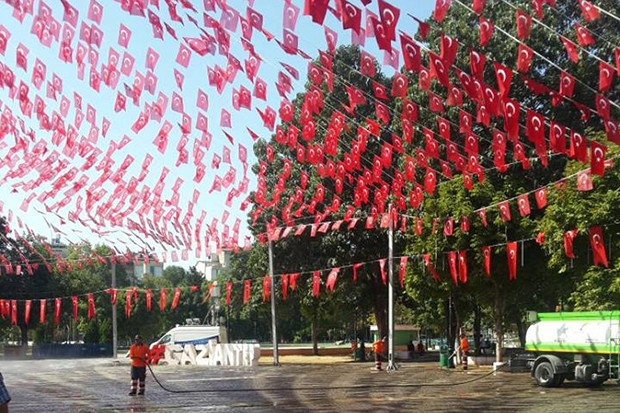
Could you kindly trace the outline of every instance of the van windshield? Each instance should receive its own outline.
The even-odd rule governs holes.
[[[165,344],[170,342],[171,340],[171,335],[169,334],[165,334],[167,335],[163,336],[159,342],[159,344]]]

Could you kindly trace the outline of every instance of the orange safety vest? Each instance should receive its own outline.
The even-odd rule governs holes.
[[[384,342],[381,340],[379,340],[373,343],[373,352],[377,354],[383,353],[384,351]]]
[[[129,354],[130,359],[131,357],[131,365],[135,367],[146,367],[146,362],[149,356],[149,351],[148,347],[144,344],[135,344],[130,347]]]
[[[466,353],[467,352],[469,351],[468,341],[466,337],[460,339],[460,347],[461,351]]]

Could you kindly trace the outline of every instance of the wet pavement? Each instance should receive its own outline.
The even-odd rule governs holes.
[[[297,364],[284,364],[279,367],[261,365],[250,368],[223,368],[195,366],[153,366],[153,372],[167,391],[160,387],[148,372],[146,396],[127,396],[129,389],[129,365],[126,359],[83,359],[77,360],[2,361],[0,367],[12,397],[10,412],[270,412],[278,411],[305,412],[380,412],[384,411],[489,412],[590,412],[620,412],[620,386],[612,379],[599,388],[591,389],[567,382],[562,388],[542,389],[534,384],[528,373],[491,372],[490,367],[472,367],[466,372],[459,369],[441,369],[437,363],[401,363],[397,372],[373,371],[373,363]]]

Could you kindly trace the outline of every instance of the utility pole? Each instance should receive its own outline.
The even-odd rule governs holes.
[[[394,280],[393,273],[393,228],[392,205],[389,203],[388,210],[389,219],[388,236],[388,273],[389,277],[388,288],[388,363],[387,370],[390,371],[399,369],[395,362],[394,341],[395,334],[394,333],[394,288],[393,284]]]
[[[269,251],[269,271],[271,279],[270,295],[271,301],[272,328],[273,348],[273,366],[279,366],[278,345],[277,337],[276,320],[275,295],[275,281],[274,277],[273,256],[272,241],[273,240],[269,239],[268,247]]]
[[[112,345],[113,358],[117,359],[117,338],[118,340],[117,331],[117,312],[116,299],[112,305],[112,328],[113,332]],[[112,262],[111,267],[111,288],[114,290],[116,287],[116,264]]]

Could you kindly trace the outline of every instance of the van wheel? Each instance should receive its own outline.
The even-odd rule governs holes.
[[[553,387],[559,384],[558,382],[556,385],[556,380],[551,363],[547,362],[541,362],[536,368],[534,374],[536,381],[539,386],[548,388]]]

